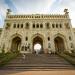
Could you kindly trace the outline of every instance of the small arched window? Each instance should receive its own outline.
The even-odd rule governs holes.
[[[60,28],[62,28],[62,24],[58,24],[60,25]]]
[[[43,24],[40,24],[40,28],[43,28]]]
[[[70,35],[69,38],[70,42],[72,40]]]
[[[55,28],[55,24],[52,24],[52,28]]]
[[[23,24],[21,24],[21,28],[23,28]]]
[[[19,28],[19,24],[18,23],[17,28]]]
[[[28,29],[29,29],[29,23],[27,21],[25,28]]]
[[[73,43],[71,43],[71,48],[73,48]]]
[[[39,24],[37,22],[36,27],[39,28]]]
[[[49,23],[46,23],[46,28],[49,29],[50,28]]]
[[[28,41],[28,37],[26,36],[25,40],[26,38],[26,41]]]
[[[56,24],[56,28],[58,28],[58,24]]]
[[[16,24],[15,25],[14,23],[13,28],[16,28]]]
[[[48,37],[48,41],[50,41],[50,37]]]
[[[35,24],[33,24],[33,28],[35,28]]]

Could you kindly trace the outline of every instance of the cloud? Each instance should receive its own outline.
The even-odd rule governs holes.
[[[50,9],[49,12],[57,14],[60,14],[64,12],[62,11],[66,8],[68,8],[70,17],[72,22],[72,26],[75,27],[75,20],[74,22],[75,14],[75,0],[55,0],[55,1],[52,5],[51,7],[50,5]],[[58,11],[59,11],[59,12],[58,13]]]
[[[7,9],[9,8],[13,10],[14,13],[16,11],[15,7],[11,1],[9,0],[0,0],[0,27],[3,27],[4,23],[4,20],[6,16]]]
[[[4,21],[6,14],[6,9],[9,8],[11,9],[14,14],[48,14],[52,13],[53,15],[53,13],[58,14],[56,13],[61,14],[62,14],[64,9],[67,8],[68,8],[70,13],[69,13],[72,20],[73,27],[75,27],[74,19],[75,17],[74,18],[75,14],[75,0],[0,0],[0,27],[2,27],[4,23]]]
[[[5,4],[7,4],[9,8],[10,9],[14,12],[17,12],[17,10],[15,6],[12,1],[13,0],[4,0]]]
[[[4,21],[6,14],[6,9],[9,7],[5,4],[4,0],[0,0],[0,27],[3,27],[4,23]]]
[[[21,0],[18,2],[17,3],[18,0],[13,0],[13,2],[16,6],[19,13],[31,13],[29,14],[36,13],[48,13],[46,12],[50,9],[47,9],[51,6],[49,5],[53,5],[51,4],[56,0]]]

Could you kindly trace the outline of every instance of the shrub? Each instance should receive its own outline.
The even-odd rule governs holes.
[[[68,54],[72,57],[75,57],[75,53],[70,53]]]
[[[4,48],[2,51],[2,54],[6,53],[5,52]]]
[[[70,56],[65,54],[66,53],[61,53],[60,55],[58,52],[58,55],[62,57],[68,61],[73,65],[75,66],[75,59],[71,57]]]
[[[69,54],[69,52],[67,51],[65,51],[62,53]]]
[[[4,53],[0,53],[0,60],[6,55]]]
[[[4,66],[6,64],[11,60],[15,58],[18,54],[19,53],[6,53],[2,59],[0,63],[0,67]]]
[[[75,50],[71,50],[72,53],[75,53]]]
[[[72,57],[75,57],[75,53],[69,53],[68,51],[64,51],[64,54],[68,55]]]

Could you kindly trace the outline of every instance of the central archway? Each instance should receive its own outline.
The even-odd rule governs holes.
[[[39,50],[40,51],[42,47],[41,44],[37,43],[34,45],[34,50]]]
[[[55,45],[55,49],[57,52],[61,52],[65,50],[64,39],[58,36],[58,38],[57,36],[54,40]]]
[[[33,39],[33,53],[34,53],[38,51],[39,53],[43,53],[44,52],[43,49],[43,39],[41,37],[37,36],[34,38]],[[38,45],[36,49],[35,48],[36,45]]]
[[[11,50],[15,52],[15,51],[19,51],[21,46],[21,38],[17,36],[18,37],[16,37],[12,39]]]

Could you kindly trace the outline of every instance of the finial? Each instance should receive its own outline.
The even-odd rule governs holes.
[[[7,15],[10,14],[11,10],[9,9],[7,9]]]
[[[70,13],[68,11],[68,9],[64,9],[65,14],[66,14]]]

